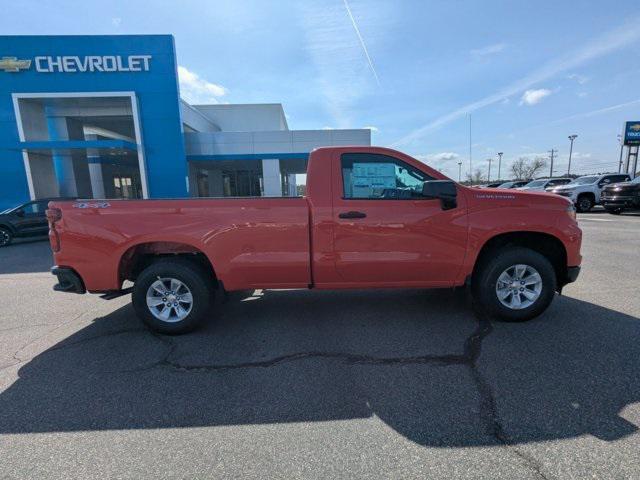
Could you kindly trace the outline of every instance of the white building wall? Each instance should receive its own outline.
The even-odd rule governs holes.
[[[220,104],[216,105],[194,105],[193,108],[199,111],[212,122],[220,127],[220,131],[233,132],[244,132],[288,130],[286,118],[281,104]]]
[[[280,169],[280,164],[278,159],[262,159],[263,181],[263,195],[267,197],[282,197],[282,187]]]
[[[230,155],[276,153],[308,153],[315,148],[326,146],[371,145],[371,131],[367,129],[344,129],[342,130],[313,130],[279,131],[235,132],[185,133],[185,143],[187,155]]]
[[[208,118],[201,112],[185,102],[181,100],[180,107],[182,123],[191,129],[200,132],[210,132],[221,131],[220,127]]]

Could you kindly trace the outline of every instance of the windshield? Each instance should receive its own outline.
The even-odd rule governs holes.
[[[514,183],[515,182],[506,182],[501,184],[500,184],[498,188],[507,188],[511,187]],[[640,178],[639,176],[638,178]]]
[[[567,184],[568,186],[575,185],[582,185],[594,183],[599,177],[595,176],[586,176],[584,177],[580,177]]]
[[[542,180],[539,180],[533,181],[525,185],[525,187],[537,187],[542,186],[546,184],[548,180],[546,179]]]
[[[14,210],[18,209],[20,206],[16,207],[13,207],[0,212],[0,215],[8,214],[12,212]]]
[[[632,180],[631,179],[631,183],[637,184],[640,183],[640,176],[637,177]]]

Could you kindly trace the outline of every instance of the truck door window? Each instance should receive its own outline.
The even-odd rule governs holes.
[[[390,156],[379,154],[357,153],[346,153],[341,156],[341,161],[343,184],[343,198],[348,199],[413,199],[422,197],[422,189],[424,182],[433,178],[421,171],[400,160]]]

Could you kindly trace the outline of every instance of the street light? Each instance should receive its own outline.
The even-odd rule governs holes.
[[[460,161],[458,162],[459,170],[459,182],[461,182],[461,173],[462,161]]]
[[[490,182],[491,167],[492,157],[488,158],[489,165],[488,172],[488,176],[487,181]]]
[[[620,144],[619,164],[618,173],[621,173],[622,169],[623,157],[623,153],[624,143],[621,134],[617,134],[617,138]]]
[[[570,175],[570,171],[572,154],[572,149],[574,140],[579,136],[575,134],[572,135],[569,135],[568,138],[570,141],[570,150],[568,164],[568,169],[567,173],[568,177]]]
[[[498,170],[498,180],[501,180],[501,161],[503,154],[503,152],[498,152],[499,161]]]

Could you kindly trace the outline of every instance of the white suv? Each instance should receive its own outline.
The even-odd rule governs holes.
[[[630,180],[630,176],[626,174],[604,174],[600,175],[592,175],[580,177],[565,185],[554,188],[548,191],[570,198],[576,206],[577,212],[588,212],[595,205],[600,203],[600,195],[603,188],[607,185],[614,183],[624,182]]]
[[[535,191],[544,191],[550,188],[554,188],[571,182],[571,178],[545,178],[532,181],[523,186],[517,188],[518,190]]]

